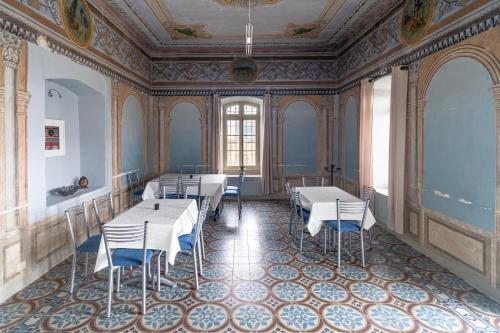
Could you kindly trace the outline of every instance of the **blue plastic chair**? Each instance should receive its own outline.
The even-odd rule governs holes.
[[[198,270],[197,261],[199,261],[199,265],[200,275],[204,274],[203,273],[202,258],[202,252],[200,244],[201,240],[201,235],[203,228],[203,224],[206,218],[208,212],[210,201],[210,196],[205,196],[201,204],[201,208],[199,210],[197,220],[190,234],[182,235],[178,237],[179,244],[182,251],[189,252],[193,257],[194,272],[195,278],[195,285],[197,290],[199,285],[198,278]],[[197,258],[196,251],[198,251],[198,260]]]
[[[98,252],[101,239],[101,235],[91,235],[91,228],[88,222],[86,207],[85,203],[82,203],[82,205],[73,207],[65,211],[65,214],[73,250],[72,269],[71,276],[70,293],[73,293],[74,289],[77,261],[77,257],[79,253],[85,254],[85,260],[84,277],[87,277],[89,253],[96,253]],[[86,238],[81,243],[77,243],[75,230],[79,229],[76,227],[77,223],[82,223]]]
[[[238,184],[237,186],[227,186],[224,193],[223,198],[226,197],[230,197],[235,198],[237,199],[238,211],[238,217],[241,218],[241,209],[242,211],[241,199],[240,197],[242,185],[244,181],[245,174],[245,170],[242,168],[239,173]]]
[[[338,198],[336,203],[337,207],[337,220],[324,221],[325,225],[337,233],[338,266],[340,269],[342,234],[358,233],[360,238],[362,257],[362,266],[365,267],[363,232],[366,219],[366,215],[369,204],[369,201],[349,202],[340,201]],[[325,228],[325,250],[326,248],[327,236],[327,231]],[[353,216],[362,216],[358,219],[353,219]],[[342,218],[347,215],[349,218]]]
[[[155,251],[147,248],[147,239],[148,223],[147,221],[142,225],[112,225],[108,224],[102,225],[105,246],[109,269],[108,282],[108,294],[107,317],[110,317],[111,313],[114,271],[117,270],[117,292],[119,292],[121,281],[121,267],[142,266],[142,315],[146,314],[146,286],[147,276],[151,269],[151,265],[154,263],[153,258]],[[123,243],[125,247],[127,243],[143,242],[143,249],[135,249],[123,247],[117,247]]]

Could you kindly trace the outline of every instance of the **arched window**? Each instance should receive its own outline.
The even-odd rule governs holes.
[[[252,174],[260,174],[260,105],[245,101],[241,101],[223,105],[223,118],[224,122],[223,133],[224,136],[223,143],[224,169],[226,173],[237,173],[241,167],[245,167],[247,173]]]

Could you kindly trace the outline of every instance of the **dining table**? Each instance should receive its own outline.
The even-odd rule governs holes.
[[[227,174],[189,174],[167,173],[161,177],[176,178],[182,177],[193,178],[201,177],[201,187],[200,192],[201,196],[210,196],[210,207],[212,211],[216,210],[227,186]],[[161,197],[161,191],[159,183],[159,178],[155,178],[147,183],[144,189],[142,196],[143,200],[153,199]],[[190,195],[196,194],[197,190],[196,186],[188,186],[187,191],[189,196]]]
[[[148,228],[146,244],[148,249],[166,251],[168,262],[174,266],[176,254],[181,250],[178,238],[179,236],[191,233],[193,227],[196,223],[198,214],[198,207],[196,201],[192,199],[147,199],[112,219],[105,224],[111,225],[130,226],[143,225],[145,221],[148,221]],[[94,270],[96,272],[108,267],[108,263],[104,241],[102,237]],[[138,242],[122,243],[109,243],[110,248],[118,248],[143,249],[143,241]],[[162,282],[168,285],[172,285],[172,283],[164,278]],[[156,211],[155,204],[160,205]]]
[[[347,192],[335,186],[330,186],[326,187],[296,187],[295,190],[300,193],[300,196],[302,207],[310,212],[307,228],[312,236],[318,234],[323,226],[324,221],[335,220],[337,219],[337,198],[341,201],[361,202],[362,200]],[[377,222],[371,211],[368,209],[364,226],[364,230],[368,230]],[[350,220],[361,221],[363,216],[360,214],[342,214],[342,220]]]

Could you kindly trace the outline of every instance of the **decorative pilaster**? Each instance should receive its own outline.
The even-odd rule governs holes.
[[[417,61],[409,65],[408,95],[407,116],[407,173],[407,197],[409,201],[415,204],[417,203],[417,92],[418,94],[417,87],[421,62]]]
[[[424,132],[424,113],[425,109],[426,101],[422,99],[417,102],[417,122],[416,126],[417,130],[417,172],[417,204],[420,212],[419,227],[419,239],[422,244],[425,242],[425,237],[426,233],[425,228],[425,217],[423,213],[423,158],[424,150],[423,152]]]
[[[272,128],[272,165],[274,169],[276,176],[273,175],[273,192],[278,193],[282,191],[280,185],[282,182],[281,177],[283,174],[283,168],[278,164],[280,164],[278,156],[279,156],[279,149],[278,151],[279,142],[278,137],[280,132],[279,128],[283,124],[279,122],[278,117],[279,113],[280,97],[279,95],[271,95],[271,105],[272,121],[273,125]],[[279,181],[274,181],[275,178]]]
[[[4,78],[4,114],[3,121],[0,125],[4,128],[1,139],[4,143],[2,159],[0,163],[4,168],[1,176],[4,180],[2,190],[5,191],[1,197],[4,197],[5,224],[4,229],[7,234],[18,232],[17,214],[16,209],[18,205],[18,188],[17,183],[18,179],[17,160],[17,129],[16,108],[17,102],[16,93],[17,69],[19,64],[21,48],[21,40],[13,35],[4,32],[0,32],[0,45],[2,51]]]
[[[496,186],[496,238],[500,244],[500,83],[495,83],[491,88],[493,94],[496,102],[496,122],[497,144],[496,143],[497,150]],[[500,276],[497,276],[498,282],[500,286]],[[498,258],[499,263],[500,265],[500,258]]]
[[[113,177],[112,182],[112,192],[115,193],[120,191],[120,183],[121,177],[119,177],[118,163],[119,153],[119,146],[121,143],[118,137],[118,104],[119,88],[120,84],[118,80],[114,79],[112,82],[112,104],[111,108],[112,124],[112,173]]]
[[[207,145],[207,160],[205,164],[209,165],[210,169],[213,164],[212,160],[213,156],[213,151],[214,147],[209,143],[212,143],[213,130],[212,126],[209,125],[213,123],[213,99],[209,96],[204,96],[205,107],[206,107],[207,112],[206,121],[207,135],[206,139]],[[212,172],[211,169],[210,172]]]
[[[27,205],[27,149],[27,110],[31,96],[30,92],[21,91],[17,91],[17,110],[16,114],[17,130],[17,186],[18,190],[17,195],[17,205],[21,207],[26,207]],[[18,227],[22,228],[26,225],[28,220],[26,208],[18,209]]]

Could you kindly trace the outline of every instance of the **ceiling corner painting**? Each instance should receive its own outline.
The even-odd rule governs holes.
[[[435,5],[435,0],[408,0],[403,9],[401,15],[401,25],[400,23],[401,36],[404,42],[408,44],[413,44],[419,42],[427,33],[432,22]]]
[[[241,57],[234,60],[231,67],[231,76],[234,83],[243,85],[247,85],[251,84],[255,82],[258,76],[258,67],[255,61],[249,58]]]
[[[92,41],[93,30],[91,13],[86,0],[60,0],[60,10],[63,23],[66,33],[70,39],[72,41],[79,46],[84,48],[90,45]]]

